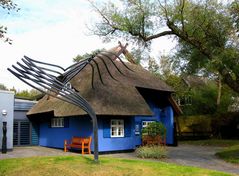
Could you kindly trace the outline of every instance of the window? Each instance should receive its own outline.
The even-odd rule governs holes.
[[[153,121],[142,121],[142,128],[148,127],[147,126],[151,123],[155,121]]]
[[[51,127],[64,127],[64,118],[52,118],[51,121]]]
[[[112,119],[111,122],[111,137],[124,137],[124,120],[120,120]]]

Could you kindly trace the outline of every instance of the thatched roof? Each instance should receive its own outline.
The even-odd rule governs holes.
[[[148,71],[138,65],[132,64],[128,62],[126,64],[130,69],[126,68],[113,54],[108,53],[107,55],[111,58],[114,58],[114,62],[123,74],[120,73],[110,60],[105,57],[106,56],[101,55],[104,59],[113,78],[109,74],[101,59],[97,58],[96,60],[99,65],[100,71],[102,76],[103,84],[101,82],[96,67],[94,70],[94,74],[93,89],[91,84],[92,78],[92,69],[89,65],[84,68],[80,73],[73,78],[70,82],[72,86],[75,90],[79,91],[82,96],[88,101],[95,111],[97,115],[153,115],[149,107],[139,92],[138,93],[137,87],[157,90],[160,91],[173,92],[172,88],[162,81],[156,76],[152,74]],[[80,108],[74,105],[62,101],[52,97],[50,99],[46,94],[28,113],[28,115],[32,115],[47,112],[52,112],[53,110],[55,116],[66,116],[85,115],[86,113]],[[122,46],[111,49],[110,51],[122,55]],[[112,79],[115,78],[116,80]]]

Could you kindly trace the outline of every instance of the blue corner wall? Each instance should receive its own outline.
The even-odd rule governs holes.
[[[167,106],[167,107],[161,109],[156,107],[152,107],[151,105],[151,109],[154,113],[154,115],[152,116],[135,116],[135,126],[138,126],[139,128],[139,133],[135,134],[135,145],[137,146],[141,145],[141,138],[142,122],[145,121],[153,121],[162,122],[166,128],[166,144],[172,145],[174,141],[173,136],[173,125],[174,119],[173,114],[173,110],[171,106]]]
[[[99,148],[99,152],[114,151],[126,150],[133,149],[137,146],[141,145],[141,137],[142,121],[155,121],[162,122],[165,126],[167,130],[166,133],[166,144],[173,144],[173,126],[174,118],[172,106],[168,105],[159,107],[157,103],[149,97],[145,97],[145,99],[154,115],[150,116],[113,116],[98,116],[98,132]],[[74,117],[65,117],[69,120],[65,128],[51,128],[48,122],[41,122],[39,125],[39,145],[44,146],[56,148],[64,148],[64,139],[70,139],[74,136],[80,136],[85,137],[92,136],[93,140],[92,127],[92,123],[90,118],[86,116],[78,116]],[[113,138],[110,137],[110,119],[123,119],[125,126],[125,137],[121,137]],[[93,151],[94,148],[92,140],[91,150]],[[162,101],[159,97],[157,100]]]

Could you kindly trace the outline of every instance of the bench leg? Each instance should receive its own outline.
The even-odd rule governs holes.
[[[67,152],[68,151],[67,146],[67,140],[64,140],[64,152]]]
[[[82,155],[84,155],[84,150],[85,146],[84,148],[84,143],[82,143]]]
[[[68,152],[67,146],[64,146],[64,152]]]
[[[88,149],[88,154],[91,154],[91,150],[89,146]]]

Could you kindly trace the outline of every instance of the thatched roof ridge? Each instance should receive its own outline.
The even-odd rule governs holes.
[[[141,66],[129,63],[125,66],[116,58],[114,54],[122,54],[123,52],[122,47],[115,47],[108,52],[99,54],[96,60],[100,69],[103,84],[101,83],[99,75],[95,67],[94,72],[93,89],[92,86],[92,68],[88,65],[77,75],[70,81],[73,88],[78,91],[88,101],[95,111],[97,115],[125,115],[129,116],[138,115],[152,115],[151,111],[144,99],[137,90],[136,87],[147,88],[162,91],[173,92],[172,88],[162,81],[159,78],[143,68]],[[85,115],[86,113],[81,108],[63,101],[45,96],[28,112],[28,115],[32,115],[41,113],[54,111],[54,116],[66,116]],[[114,64],[110,61],[107,57],[113,58]],[[103,58],[107,66],[104,65]],[[117,68],[113,65],[117,65]],[[113,75],[113,78],[109,75]]]

